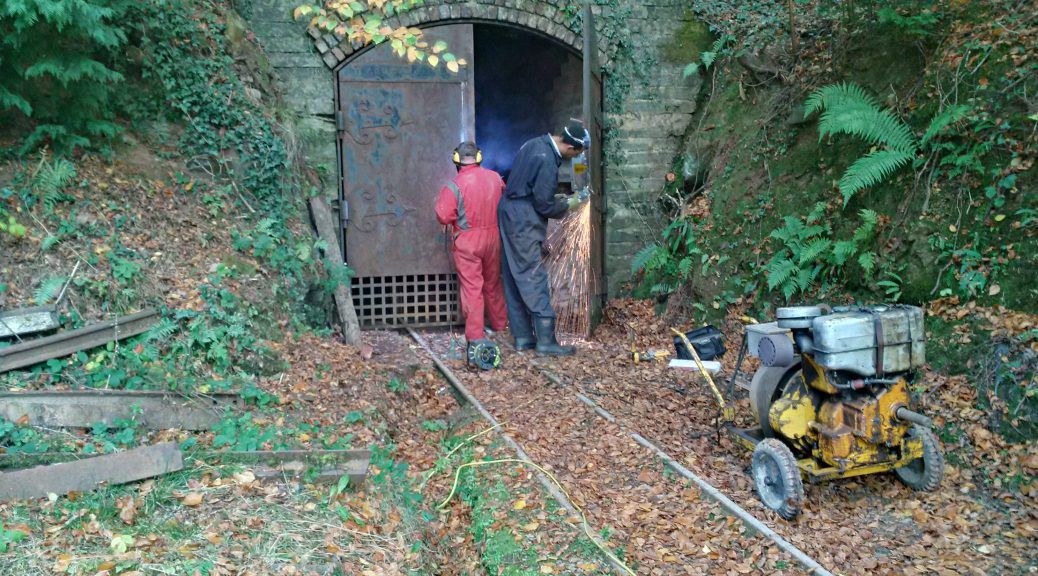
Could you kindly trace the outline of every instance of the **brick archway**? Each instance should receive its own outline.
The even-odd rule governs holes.
[[[566,21],[571,17],[551,2],[523,0],[503,0],[459,3],[442,0],[428,0],[424,5],[385,20],[385,24],[391,27],[428,27],[437,25],[457,23],[483,23],[516,26],[550,38],[579,53],[583,48],[583,40],[579,30],[572,29]],[[359,42],[347,42],[342,35],[323,32],[312,27],[307,30],[323,62],[330,69],[337,69],[346,63],[356,54],[369,48]],[[606,63],[600,47],[599,63]]]

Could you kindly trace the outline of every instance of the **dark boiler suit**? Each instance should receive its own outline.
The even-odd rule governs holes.
[[[504,330],[507,317],[501,282],[501,245],[499,233],[497,210],[505,184],[496,172],[472,164],[462,167],[451,183],[441,189],[435,207],[438,222],[451,228],[454,261],[460,284],[462,310],[465,317],[465,333],[469,343],[484,338],[485,317],[494,331]]]
[[[561,157],[549,134],[528,141],[523,145],[515,158],[504,195],[497,210],[503,250],[502,273],[510,327],[513,337],[533,339],[533,318],[555,318],[555,313],[551,305],[547,272],[542,261],[542,246],[546,239],[548,219],[562,218],[569,208],[566,202],[555,198]]]

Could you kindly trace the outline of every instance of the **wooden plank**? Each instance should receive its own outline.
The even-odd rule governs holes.
[[[116,420],[134,419],[141,426],[151,429],[209,430],[220,422],[225,408],[229,406],[239,406],[244,402],[236,393],[215,393],[208,395],[191,397],[161,391],[90,390],[20,392],[0,393],[0,416],[13,422],[26,417],[29,424],[52,427],[88,427],[100,422],[110,425]]]
[[[325,253],[328,259],[335,263],[344,262],[336,232],[336,222],[331,209],[326,200],[322,197],[310,198],[311,214],[320,239],[324,240],[327,246]],[[344,340],[347,344],[358,345],[361,340],[360,328],[350,292],[349,287],[341,284],[334,289],[334,297]]]
[[[149,309],[144,311],[110,320],[89,325],[82,328],[28,341],[8,347],[0,349],[0,373],[32,365],[54,358],[58,358],[103,345],[109,342],[126,338],[145,332],[158,321],[159,315],[155,310]]]
[[[210,453],[206,456],[213,456],[225,462],[261,463],[268,465],[266,469],[260,468],[256,470],[257,477],[276,477],[300,475],[309,467],[320,469],[315,481],[322,482],[334,482],[344,475],[350,476],[350,485],[359,485],[365,478],[369,467],[371,450],[283,450],[281,451],[246,451]]]
[[[152,446],[139,448],[120,453],[98,456],[76,461],[7,472],[0,472],[0,500],[22,499],[44,497],[51,493],[62,495],[71,492],[83,492],[93,490],[104,485],[122,484],[181,470],[183,466],[182,454],[175,443],[162,443]]]
[[[7,338],[32,334],[45,331],[57,329],[60,325],[55,306],[41,306],[17,309],[0,312],[0,338]]]

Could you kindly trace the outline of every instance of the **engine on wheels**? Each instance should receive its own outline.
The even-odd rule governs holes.
[[[789,520],[799,514],[803,497],[802,477],[814,482],[893,470],[906,485],[918,490],[935,490],[943,477],[944,460],[940,445],[930,429],[930,419],[913,409],[911,388],[925,362],[925,340],[922,309],[913,306],[883,305],[832,308],[808,306],[778,308],[775,322],[746,326],[744,351],[762,362],[749,385],[750,403],[759,427],[731,431],[754,451],[752,469],[758,493],[764,503]]]

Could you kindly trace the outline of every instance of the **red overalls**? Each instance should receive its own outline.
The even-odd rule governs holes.
[[[469,343],[484,338],[484,308],[492,329],[496,331],[504,330],[508,321],[500,273],[501,244],[498,226],[497,209],[505,184],[497,173],[473,164],[462,167],[452,183],[441,189],[435,208],[438,222],[451,227],[453,242],[453,254],[460,285],[462,310],[466,320],[465,334]]]

